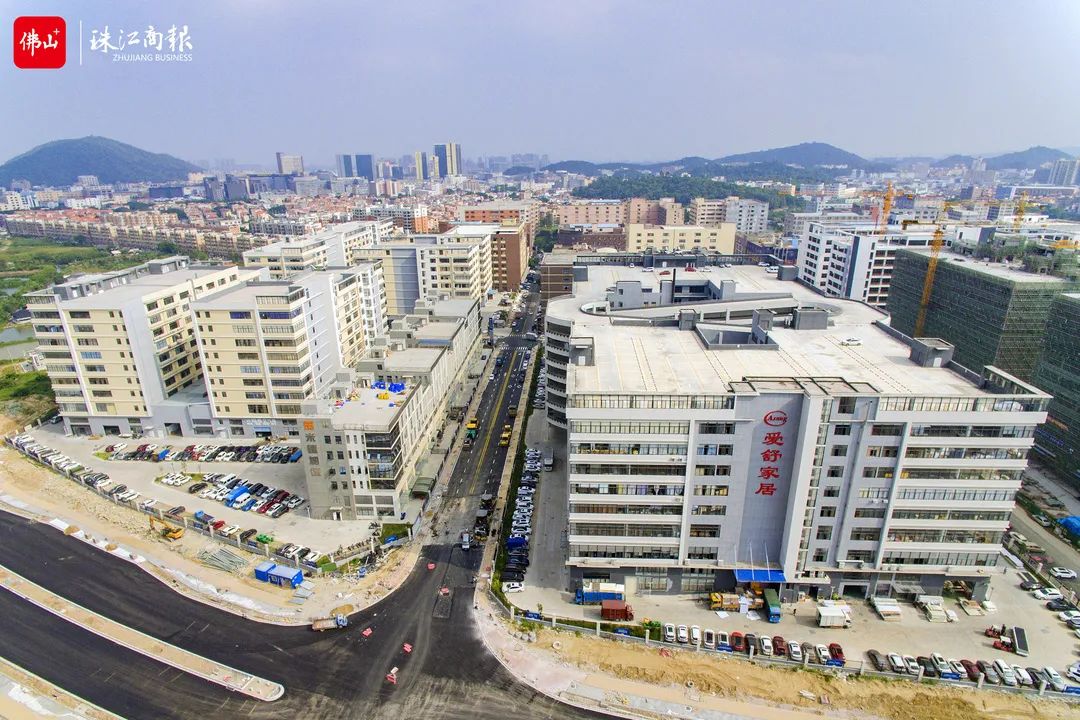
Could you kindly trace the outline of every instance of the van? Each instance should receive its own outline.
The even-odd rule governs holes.
[[[1016,675],[1011,666],[1001,659],[996,659],[992,665],[1002,679],[1003,683],[1008,686],[1016,686],[1018,683]]]

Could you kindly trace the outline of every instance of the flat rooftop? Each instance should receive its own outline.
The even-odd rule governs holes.
[[[867,383],[882,394],[938,396],[980,396],[988,394],[950,369],[920,367],[910,360],[910,347],[873,323],[887,320],[887,314],[862,303],[826,297],[794,281],[781,281],[758,265],[700,268],[694,273],[679,272],[677,279],[688,275],[735,282],[737,294],[732,305],[743,310],[754,304],[748,294],[763,293],[759,307],[794,304],[827,310],[831,317],[827,330],[774,328],[768,336],[779,347],[772,349],[731,345],[707,350],[696,332],[661,326],[611,324],[611,317],[584,312],[581,306],[604,301],[608,289],[620,280],[639,280],[658,291],[662,268],[650,269],[589,265],[589,282],[575,283],[574,294],[549,301],[547,318],[573,320],[572,340],[592,338],[594,365],[572,367],[572,392],[714,394],[728,392],[730,384],[752,377],[810,378],[840,377],[850,383]],[[721,308],[728,303],[714,301],[626,312],[627,316],[675,317],[682,310],[706,304]],[[735,320],[728,322],[699,322],[699,328],[747,333],[751,321]]]
[[[1018,283],[1068,283],[1067,279],[1057,276],[1029,272],[1019,268],[1002,263],[996,263],[959,254],[954,252],[942,250],[939,256],[939,268],[943,265],[955,265],[964,267],[972,271],[992,277]],[[928,256],[931,252],[929,248],[911,248],[905,247],[904,250]]]
[[[93,294],[61,301],[61,307],[75,309],[112,309],[133,300],[165,290],[190,281],[195,281],[206,275],[224,270],[228,267],[224,265],[203,265],[178,269],[159,274],[151,273],[130,279],[127,283]],[[113,277],[115,273],[103,273],[98,275],[71,278],[68,282],[84,282],[94,279]],[[253,271],[242,268],[236,268],[241,273]]]
[[[387,428],[391,425],[403,406],[413,394],[414,387],[407,386],[403,393],[393,393],[388,390],[372,388],[354,388],[345,400],[322,399],[318,401],[318,415],[332,415],[332,421],[335,427],[352,427],[375,430]]]

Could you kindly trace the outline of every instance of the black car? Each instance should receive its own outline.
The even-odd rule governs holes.
[[[886,657],[877,650],[871,649],[867,653],[875,669],[879,671],[884,671],[888,669],[888,663]]]
[[[749,633],[744,636],[746,642],[747,652],[748,654],[752,648],[757,653],[758,645],[758,638],[755,634]]]
[[[199,482],[190,486],[188,489],[189,494],[193,494],[197,493],[201,491],[207,487],[207,483],[203,482]]]
[[[1020,588],[1025,591],[1032,591],[1038,589],[1042,587],[1042,583],[1032,578],[1024,581],[1020,583]]]
[[[1047,601],[1046,606],[1050,610],[1059,612],[1064,611],[1072,611],[1077,610],[1077,606],[1063,599],[1057,599],[1053,600]]]
[[[242,532],[239,537],[240,541],[244,542],[246,541],[257,533],[256,529],[252,528]]]
[[[501,576],[501,580],[504,582],[524,582],[524,572],[512,572],[504,571]]]
[[[511,555],[507,557],[507,565],[517,565],[525,567],[529,566],[530,562],[527,554],[522,554],[518,555]]]
[[[503,571],[504,575],[507,573],[524,573],[528,570],[525,566],[517,564],[512,564],[508,563],[505,567]]]
[[[937,677],[939,675],[936,667],[930,658],[926,656],[917,656],[916,661],[923,670],[923,676],[927,678]]]

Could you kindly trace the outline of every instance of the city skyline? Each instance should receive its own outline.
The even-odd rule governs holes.
[[[14,107],[36,108],[11,118],[0,151],[5,159],[52,139],[98,134],[185,158],[232,157],[242,162],[260,162],[282,148],[291,148],[328,167],[342,148],[365,147],[386,158],[406,155],[449,137],[468,149],[470,157],[540,150],[560,159],[659,161],[695,154],[708,157],[819,140],[865,156],[987,154],[1040,145],[1075,148],[1080,142],[1071,123],[1080,95],[1054,83],[1031,83],[1029,77],[1049,77],[1080,60],[1070,37],[1080,15],[1080,7],[1064,2],[1035,3],[1018,16],[1010,4],[961,2],[935,9],[883,9],[839,1],[820,4],[746,9],[703,3],[681,3],[680,12],[701,22],[669,23],[670,8],[637,2],[506,6],[484,3],[419,9],[339,5],[334,25],[320,25],[300,7],[274,3],[253,19],[240,1],[207,9],[167,3],[91,8],[63,1],[54,9],[74,26],[119,28],[172,23],[189,25],[193,45],[191,63],[112,63],[95,56],[54,71],[25,72],[8,65],[2,77]],[[273,75],[274,93],[245,92],[268,83],[275,52],[300,36],[320,41],[306,46],[305,60]],[[310,113],[282,113],[278,103],[291,86],[321,93],[316,134]],[[418,42],[406,53],[397,39],[407,32],[418,40],[446,33],[467,37],[480,17],[485,25],[484,46]],[[383,28],[363,55],[340,57],[349,27],[358,22]],[[999,50],[980,59],[961,51],[946,33],[957,27]],[[905,92],[906,78],[936,78],[947,91]],[[574,133],[557,121],[559,107],[589,108],[573,114]],[[350,77],[362,77],[367,93],[335,92]],[[694,113],[671,114],[671,102],[685,102],[688,92],[698,105]],[[1024,85],[1024,103],[1009,103],[1001,88]],[[948,109],[989,104],[995,111],[971,116]],[[369,112],[373,103],[416,108],[413,112]],[[425,87],[424,106],[440,108],[435,115],[416,106],[414,88]],[[1041,42],[1017,45],[1016,36],[1037,28]],[[194,118],[218,128],[211,137],[191,125]],[[1031,115],[1032,104],[1052,104],[1057,112]],[[28,3],[14,3],[13,14],[40,12]],[[653,79],[651,92],[641,93],[641,78]],[[717,27],[741,28],[738,33],[716,35]],[[831,39],[839,34],[848,38],[841,51]],[[630,99],[617,103],[595,102],[607,96]],[[919,38],[923,50],[914,54],[911,38]],[[73,102],[82,112],[66,112]]]

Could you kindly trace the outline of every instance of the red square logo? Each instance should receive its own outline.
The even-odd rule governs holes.
[[[63,18],[58,16],[23,16],[15,19],[13,37],[13,56],[16,67],[26,69],[57,69],[63,67],[66,61],[66,24]]]

